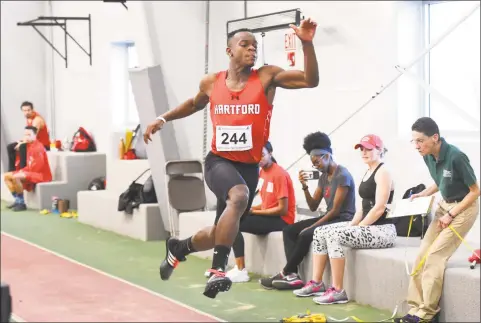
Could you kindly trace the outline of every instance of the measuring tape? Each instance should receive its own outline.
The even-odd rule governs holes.
[[[409,270],[409,266],[407,260],[407,246],[405,249],[405,265],[407,274],[412,277],[418,274],[419,273],[427,258],[429,254],[429,252],[432,246],[439,236],[439,233],[438,235],[433,241],[417,266],[413,270]],[[476,252],[475,254],[475,249],[468,243],[466,241],[451,225],[448,225],[448,227],[461,241],[474,255],[480,259]],[[411,230],[413,220],[413,216],[411,216],[409,225],[408,229],[408,233],[406,238],[408,238]],[[423,219],[424,221],[424,216]]]

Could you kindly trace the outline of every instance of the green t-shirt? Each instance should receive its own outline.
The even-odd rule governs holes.
[[[440,191],[444,200],[448,202],[461,201],[469,192],[469,187],[476,183],[477,179],[471,166],[468,157],[456,147],[446,142],[444,138],[441,138],[441,147],[439,157],[437,162],[433,155],[428,155],[423,157],[431,175]]]

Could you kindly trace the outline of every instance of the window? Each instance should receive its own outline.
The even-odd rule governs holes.
[[[480,91],[480,15],[479,8],[426,55],[426,83],[443,95],[445,99],[431,93],[426,93],[426,108],[425,115],[432,117],[443,131],[479,137]],[[426,3],[426,44],[432,43],[447,32],[449,28],[466,16],[480,1],[432,1]]]
[[[128,125],[134,124],[135,126],[139,123],[139,119],[138,112],[133,93],[132,88],[130,77],[128,79],[129,89],[128,94],[127,121]],[[138,60],[137,52],[135,46],[136,45],[132,45],[127,48],[128,62],[128,69],[136,68],[139,67]]]
[[[138,113],[133,94],[128,71],[132,68],[138,67],[138,58],[134,42],[118,42],[112,43],[111,50],[111,92],[112,124],[115,131],[125,131],[126,128],[135,128],[139,122]]]

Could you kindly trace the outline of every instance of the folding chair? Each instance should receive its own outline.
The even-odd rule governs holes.
[[[167,162],[165,166],[166,176],[166,190],[169,203],[168,210],[170,229],[171,236],[179,236],[179,214],[182,212],[190,212],[194,211],[205,210],[206,206],[206,196],[204,182],[203,169],[202,162],[198,160],[176,160]]]

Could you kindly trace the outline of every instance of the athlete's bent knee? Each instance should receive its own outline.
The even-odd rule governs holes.
[[[228,194],[228,199],[227,204],[231,206],[241,213],[242,214],[246,209],[248,205],[249,197],[249,190],[247,186],[245,185],[237,185],[230,189],[230,190]]]

